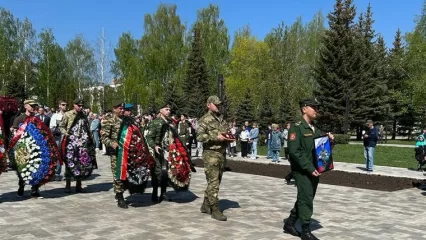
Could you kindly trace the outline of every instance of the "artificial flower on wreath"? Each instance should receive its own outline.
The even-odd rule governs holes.
[[[190,183],[191,175],[190,165],[189,160],[186,149],[183,145],[181,141],[178,137],[175,137],[172,143],[170,144],[169,149],[168,166],[169,164],[168,171],[168,176],[172,185],[175,190],[184,190],[188,188]]]
[[[60,160],[60,154],[52,134],[48,128],[37,118],[33,116],[29,116],[21,125],[11,142],[10,149],[14,148],[15,154],[15,161],[17,168],[17,173],[22,180],[27,184],[32,185],[39,185],[48,182],[53,176],[58,160]]]

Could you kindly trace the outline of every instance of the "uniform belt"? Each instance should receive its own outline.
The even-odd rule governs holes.
[[[221,149],[223,148],[217,149],[205,149],[204,147],[204,151],[212,151],[220,153],[225,153],[226,151],[226,149]]]

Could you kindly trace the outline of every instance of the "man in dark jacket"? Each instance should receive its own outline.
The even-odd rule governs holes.
[[[374,162],[374,152],[378,139],[378,132],[376,128],[374,127],[372,119],[367,121],[368,130],[363,134],[364,146],[364,155],[366,162],[366,170],[370,172],[374,171],[373,170]]]

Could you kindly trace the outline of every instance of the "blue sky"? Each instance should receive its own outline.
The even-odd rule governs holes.
[[[207,6],[212,3],[220,6],[221,16],[224,20],[229,30],[231,37],[237,29],[249,24],[254,35],[261,39],[282,21],[290,26],[300,15],[305,22],[310,20],[315,13],[320,10],[326,15],[332,10],[335,0],[246,0],[214,0],[210,1],[202,0],[166,0],[162,1],[146,0],[123,0],[119,1],[107,0],[25,0],[0,0],[0,6],[10,10],[15,17],[23,19],[27,16],[38,33],[44,28],[52,28],[57,41],[61,46],[65,46],[67,42],[81,32],[89,42],[94,43],[104,27],[108,39],[114,48],[122,32],[130,31],[134,37],[139,38],[143,35],[143,23],[144,15],[148,13],[154,13],[159,3],[173,3],[177,5],[181,21],[190,26],[195,21],[197,10]],[[414,20],[421,12],[423,0],[354,0],[358,12],[365,10],[369,2],[372,4],[375,22],[374,27],[376,31],[384,36],[387,46],[391,46],[396,31],[399,27],[404,34],[414,28]]]

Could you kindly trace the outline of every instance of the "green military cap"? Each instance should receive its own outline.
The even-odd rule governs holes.
[[[26,104],[31,105],[38,105],[35,100],[31,99],[27,99],[29,100],[25,100],[24,102],[25,106]]]
[[[128,111],[132,110],[133,108],[133,104],[129,103],[127,103],[124,105],[124,109]]]
[[[113,105],[113,108],[117,108],[120,107],[124,108],[125,104],[122,100],[116,100]]]
[[[160,110],[164,108],[170,108],[171,109],[172,108],[170,104],[168,103],[167,103],[163,105],[158,109]]]
[[[78,98],[74,100],[73,103],[77,105],[84,105],[84,103],[82,99]]]
[[[316,107],[317,107],[321,105],[317,99],[315,98],[307,98],[303,99],[299,102],[300,108],[307,106]]]
[[[210,96],[207,100],[207,104],[208,104],[212,103],[216,105],[220,105],[222,103],[219,98],[218,96],[214,95]]]

